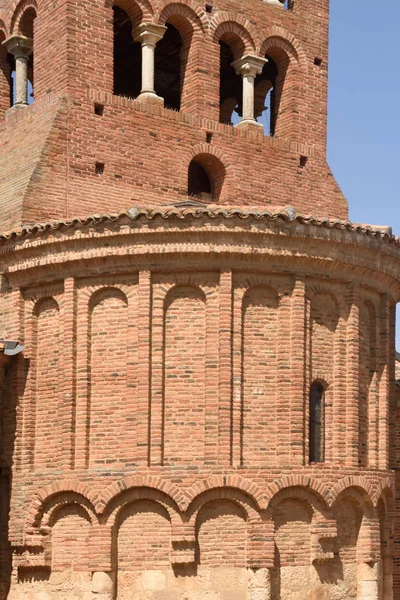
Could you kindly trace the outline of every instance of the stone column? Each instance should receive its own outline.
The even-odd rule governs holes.
[[[161,40],[167,28],[163,26],[149,23],[144,23],[134,30],[133,35],[133,40],[142,44],[142,84],[139,99],[163,104],[165,100],[155,94],[154,85],[154,75],[155,67],[154,63],[155,51],[155,47],[158,41]]]
[[[15,57],[16,76],[15,77],[15,106],[28,106],[28,79],[27,75],[28,69],[28,61],[33,49],[33,43],[32,39],[22,36],[18,36],[14,35],[5,40],[3,43],[9,53]]]
[[[379,577],[379,565],[378,561],[373,563],[360,563],[357,567],[357,579],[358,581],[357,586],[358,588],[357,593],[357,600],[378,600],[379,596],[378,575]]]
[[[249,569],[248,576],[248,600],[271,600],[271,579],[270,570],[267,568],[261,568],[257,569]]]
[[[251,55],[247,55],[242,58],[233,62],[232,65],[235,69],[237,74],[241,74],[243,81],[243,102],[242,119],[238,125],[239,126],[249,125],[258,127],[262,127],[262,124],[258,124],[254,116],[254,84],[256,75],[261,73],[263,68],[267,61],[266,59]]]

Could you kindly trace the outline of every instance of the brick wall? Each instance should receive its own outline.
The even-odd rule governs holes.
[[[258,222],[259,233],[267,234],[258,250],[247,251],[256,221],[234,221],[226,239],[224,229],[230,221],[155,219],[148,227],[121,219],[97,226],[68,227],[46,240],[34,234],[18,242],[4,241],[9,268],[10,290],[1,297],[5,321],[23,336],[25,362],[14,364],[22,385],[15,451],[10,531],[14,554],[13,595],[45,592],[64,599],[72,583],[78,599],[104,588],[107,598],[146,595],[152,599],[162,592],[166,597],[194,600],[203,595],[222,598],[234,592],[243,600],[260,590],[294,600],[298,593],[298,578],[304,580],[306,594],[332,594],[345,599],[367,585],[391,590],[393,491],[383,424],[378,422],[389,402],[384,371],[375,373],[379,393],[369,396],[367,435],[364,396],[372,374],[363,368],[364,339],[375,314],[376,335],[387,350],[378,363],[387,365],[394,348],[386,326],[393,307],[383,288],[391,281],[393,293],[398,285],[389,275],[396,257],[391,246],[382,244],[385,273],[366,267],[374,241],[366,234],[349,233],[352,243],[343,244],[340,231],[331,229],[318,238],[318,228],[282,221]],[[308,432],[309,385],[315,380],[326,382],[326,462],[309,464]],[[349,365],[357,374],[351,405],[347,404]],[[343,338],[360,351],[356,354],[336,353]],[[218,255],[215,244],[229,239],[230,254]],[[174,238],[173,255],[165,249],[166,232]],[[340,444],[344,425],[349,454]],[[304,258],[304,250],[312,243],[314,257]],[[389,590],[371,597],[387,600]],[[342,275],[334,275],[340,255]],[[47,259],[42,256],[41,244],[46,244]],[[380,564],[380,576],[369,566]],[[139,250],[133,267],[132,248]],[[296,356],[303,357],[299,371]]]
[[[325,152],[326,130],[327,40],[328,2],[318,2],[305,6],[299,1],[292,12],[258,1],[243,9],[239,2],[222,1],[213,5],[209,14],[202,5],[149,3],[135,10],[127,4],[122,5],[137,26],[139,20],[173,24],[184,38],[185,65],[180,112],[113,95],[113,11],[110,3],[69,1],[58,5],[41,0],[36,8],[37,16],[34,22],[34,67],[35,103],[24,110],[9,112],[0,134],[1,144],[11,147],[3,159],[0,187],[3,204],[2,229],[8,229],[20,223],[125,210],[133,205],[152,206],[184,200],[188,195],[188,166],[193,157],[199,156],[220,190],[216,201],[227,204],[295,206],[301,212],[347,218],[347,205],[327,166]],[[241,130],[219,123],[219,43],[222,39],[229,42],[237,52],[272,56],[280,69],[276,135],[271,138],[245,127]],[[18,22],[30,5],[25,3],[17,8],[6,2],[2,37],[18,32]],[[7,99],[7,73],[0,81],[0,94]],[[103,116],[95,114],[94,103],[104,106]],[[215,172],[213,161],[219,161],[224,177]],[[103,175],[96,174],[96,163],[105,165]],[[300,166],[301,155],[308,160]],[[323,62],[316,66],[315,57]],[[22,206],[14,205],[17,197]]]

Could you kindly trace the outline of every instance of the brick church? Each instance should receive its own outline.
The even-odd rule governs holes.
[[[400,298],[400,242],[388,228],[349,223],[347,204],[326,162],[328,38],[329,0],[75,0],[0,0],[0,557],[0,600],[400,600],[400,526],[396,503],[396,470],[400,473],[400,400],[395,375],[395,307]]]

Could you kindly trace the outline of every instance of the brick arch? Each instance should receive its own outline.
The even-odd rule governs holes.
[[[302,70],[307,70],[307,61],[305,53],[297,39],[291,34],[281,27],[273,27],[268,30],[266,36],[264,32],[263,41],[257,40],[257,52],[262,56],[268,53],[272,48],[277,48],[284,52],[290,60],[297,62]]]
[[[171,17],[175,17],[178,24],[177,28],[179,29],[179,20],[183,20],[190,23],[194,31],[196,30],[204,32],[206,25],[206,19],[204,11],[200,10],[195,10],[190,3],[172,2],[163,7],[158,20],[158,24],[165,25]]]
[[[187,510],[196,498],[208,491],[213,490],[224,490],[233,489],[246,495],[255,505],[259,509],[265,508],[267,503],[264,495],[260,487],[255,483],[238,475],[215,475],[207,479],[204,479],[192,485],[186,492],[186,503],[183,510]],[[229,500],[229,495],[224,498]]]
[[[213,19],[210,25],[210,37],[214,43],[218,43],[222,37],[225,37],[225,41],[230,45],[235,58],[240,58],[243,54],[255,54],[255,32],[251,23],[239,15],[231,12],[221,12]],[[235,40],[235,37],[239,42],[238,44]]]
[[[375,506],[378,507],[380,501],[382,501],[384,505],[387,518],[388,517],[393,517],[396,509],[395,504],[395,495],[394,482],[386,480],[380,483],[376,488],[375,494],[376,494],[375,502]]]
[[[102,518],[109,526],[113,527],[118,520],[119,515],[127,506],[143,500],[147,500],[155,503],[163,507],[168,513],[171,523],[180,523],[179,507],[172,497],[164,491],[152,487],[144,486],[133,486],[116,494],[107,504],[103,513]]]
[[[10,31],[11,34],[17,34],[19,29],[19,25],[22,18],[26,11],[30,9],[34,9],[37,15],[38,9],[36,0],[21,0],[15,9],[11,18]]]
[[[60,306],[56,299],[52,296],[49,295],[39,299],[34,302],[32,310],[32,314],[37,317],[40,315],[41,307],[47,303],[51,302],[52,307],[57,309],[58,311],[60,310]]]
[[[164,310],[167,310],[170,305],[170,302],[174,300],[174,294],[182,288],[188,288],[197,292],[199,299],[206,304],[207,300],[206,294],[202,287],[196,284],[192,283],[184,284],[186,283],[178,283],[171,286],[165,295],[164,300]]]
[[[266,491],[266,499],[268,507],[273,504],[274,500],[281,491],[289,489],[299,489],[301,488],[314,496],[321,503],[328,508],[330,508],[334,500],[331,489],[327,489],[326,485],[321,481],[306,475],[288,475],[269,485]]]
[[[196,160],[206,171],[210,178],[214,189],[214,202],[217,202],[221,200],[224,185],[229,168],[229,164],[220,150],[205,143],[193,146],[183,161],[183,168],[186,173],[186,179],[188,176],[189,166],[192,160]]]
[[[339,481],[332,489],[333,504],[337,502],[342,497],[346,495],[350,496],[358,501],[366,516],[374,516],[374,508],[377,502],[376,493],[374,487],[367,479],[362,476],[352,475],[354,476],[348,476]]]
[[[91,508],[93,515],[97,512],[95,508],[96,499],[97,495],[91,486],[82,483],[77,480],[71,481],[63,481],[55,482],[41,489],[32,499],[28,511],[28,515],[26,523],[26,528],[34,528],[40,526],[42,518],[46,511],[46,506],[53,500],[64,495],[75,498],[78,504],[87,503]],[[71,499],[60,503],[59,505],[71,503]]]
[[[92,311],[95,307],[101,300],[104,295],[108,292],[114,292],[113,297],[120,299],[128,306],[128,299],[125,293],[119,287],[115,286],[104,286],[97,290],[92,293],[90,297],[88,302],[89,310]]]
[[[3,10],[1,8],[0,11],[0,33],[2,33],[4,34],[4,38],[7,38],[8,36],[8,30],[6,24],[6,15],[5,15]]]
[[[138,25],[141,20],[152,20],[154,16],[155,11],[153,6],[150,0],[105,0],[105,6],[110,9],[115,5],[122,9],[127,13],[131,20],[133,25]]]
[[[239,506],[243,511],[246,517],[246,520],[250,520],[252,523],[260,521],[259,512],[259,507],[252,497],[246,492],[235,487],[228,486],[214,487],[199,494],[192,500],[187,510],[192,521],[196,521],[199,513],[203,507],[210,503],[221,501],[226,501],[231,502]]]
[[[171,499],[180,510],[184,510],[188,503],[185,493],[172,483],[155,476],[130,476],[113,483],[103,490],[99,496],[96,503],[96,511],[101,514],[106,512],[107,507],[109,507],[115,498],[126,491],[134,489],[149,489],[157,491]]]

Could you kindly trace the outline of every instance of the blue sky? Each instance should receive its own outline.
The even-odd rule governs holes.
[[[400,212],[398,208],[400,197],[400,187],[398,179],[400,172],[400,53],[399,48],[400,26],[400,1],[366,0],[355,2],[344,0],[331,0],[330,58],[329,63],[329,102],[328,161],[349,202],[351,220],[359,222],[367,222],[380,225],[391,225],[396,234],[400,236]]]
[[[331,0],[331,13],[329,81],[328,161],[337,180],[348,200],[351,221],[392,226],[395,234],[400,236],[400,69],[399,61],[400,17],[400,1],[366,0],[356,2],[345,0]],[[400,350],[400,327],[397,327],[397,349]]]

